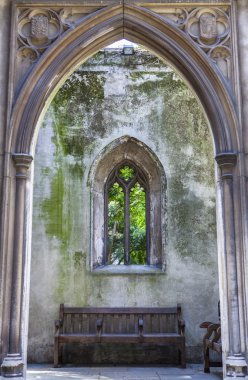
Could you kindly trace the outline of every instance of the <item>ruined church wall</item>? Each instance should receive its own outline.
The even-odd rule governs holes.
[[[214,158],[211,135],[202,111],[195,97],[180,78],[169,68],[149,54],[140,52],[125,58],[118,52],[102,51],[79,68],[66,82],[57,94],[46,114],[38,138],[35,157],[34,173],[33,223],[28,361],[37,362],[52,362],[54,321],[58,316],[59,303],[64,303],[77,306],[171,306],[181,303],[186,326],[187,357],[189,361],[198,361],[201,355],[201,331],[198,325],[204,320],[218,320],[217,310],[218,294],[218,276],[216,238]],[[148,146],[158,157],[166,173],[167,187],[165,196],[166,209],[164,234],[166,241],[165,253],[166,265],[164,272],[157,274],[97,274],[90,272],[91,238],[91,184],[89,180],[89,172],[97,156],[112,142],[125,135],[132,136]],[[130,363],[132,355],[109,349],[90,348],[87,355],[83,356],[85,361],[119,361],[120,357]],[[135,361],[145,359],[141,349],[133,355]],[[68,361],[72,360],[69,350],[64,353]],[[160,351],[154,357],[157,361],[162,360]],[[83,360],[79,354],[74,360]]]

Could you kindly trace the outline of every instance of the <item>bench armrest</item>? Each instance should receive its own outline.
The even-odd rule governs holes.
[[[208,325],[207,333],[208,333],[211,338],[212,336],[212,342],[218,342],[220,340],[221,336],[221,328],[219,323],[215,323],[217,324],[213,324],[209,326]]]
[[[184,336],[185,328],[185,320],[180,318],[178,320],[178,328],[181,335]]]
[[[62,320],[58,319],[60,320],[55,320],[55,336],[58,336],[61,328],[62,326]]]
[[[213,342],[217,342],[220,340],[221,336],[221,330],[220,323],[207,322],[203,322],[200,326],[202,328],[206,328],[207,330],[203,338],[203,340],[209,339],[209,340]]]
[[[139,318],[138,321],[138,325],[139,335],[142,336],[143,334],[143,330],[144,322],[142,318]]]
[[[213,324],[214,323],[209,321],[205,321],[201,323],[199,327],[202,328],[208,328],[208,326]]]

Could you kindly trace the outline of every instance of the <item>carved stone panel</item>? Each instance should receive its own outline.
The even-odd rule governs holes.
[[[36,51],[40,54],[65,30],[61,22],[59,15],[54,10],[40,9],[30,9],[32,10],[27,10],[22,13],[19,18],[18,29],[18,37],[20,46],[26,46]]]
[[[231,68],[230,70],[231,60],[230,15],[230,8],[226,6],[220,7],[210,6],[212,7],[193,7],[185,4],[181,7],[178,6],[173,8],[172,4],[163,5],[159,4],[145,6],[150,10],[158,14],[163,18],[167,19],[184,32],[206,53],[208,58],[218,67],[226,78],[231,82]]]
[[[17,47],[15,65],[14,87],[19,88],[23,79],[27,73],[51,44],[67,30],[76,26],[83,18],[107,5],[106,2],[98,5],[96,3],[83,6],[78,5],[72,6],[55,6],[51,8],[45,8],[38,5],[27,8],[22,5],[16,6],[17,22]]]
[[[213,62],[227,79],[231,82],[232,65],[230,35],[230,7],[226,5],[216,7],[216,5],[206,6],[193,6],[184,2],[182,6],[177,2],[168,1],[162,3],[154,2],[145,2],[142,6],[159,15],[160,17],[168,20],[185,33],[206,53],[208,59]],[[29,69],[40,57],[51,44],[68,29],[74,28],[87,16],[108,5],[106,2],[96,2],[94,4],[89,2],[83,6],[79,4],[71,6],[63,4],[61,7],[55,6],[53,8],[35,7],[26,8],[23,6],[17,7],[18,21],[17,29],[18,33],[17,38],[18,42],[17,47],[16,74],[15,83],[17,84]]]
[[[219,45],[228,45],[230,32],[229,20],[228,16],[223,10],[214,8],[195,8],[189,15],[187,24],[186,31],[191,38],[198,43],[201,48],[205,51],[208,52],[211,47]]]
[[[190,12],[186,29],[186,33],[196,42],[221,71],[224,76],[231,81],[231,71],[230,67],[231,63],[230,34],[230,26],[229,15],[224,10],[217,8],[198,8]]]

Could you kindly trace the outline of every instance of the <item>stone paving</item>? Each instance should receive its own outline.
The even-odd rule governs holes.
[[[203,374],[202,365],[189,364],[186,369],[176,368],[178,367],[156,366],[139,367],[123,366],[108,366],[96,367],[98,366],[86,367],[70,367],[66,366],[62,368],[55,369],[48,365],[28,365],[27,378],[29,380],[57,380],[63,378],[63,379],[84,380],[218,380],[222,379],[222,368],[217,368],[213,369],[210,374]]]

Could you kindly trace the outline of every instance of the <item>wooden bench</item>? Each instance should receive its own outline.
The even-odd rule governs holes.
[[[175,346],[178,350],[180,363],[182,368],[186,368],[185,355],[185,341],[184,332],[185,324],[181,317],[181,306],[166,308],[108,308],[86,307],[71,307],[61,304],[60,309],[59,320],[55,320],[54,357],[54,367],[61,365],[62,353],[62,346],[66,343],[79,343],[83,344],[96,343],[144,343],[163,344],[169,346]]]
[[[221,336],[221,328],[220,323],[206,322],[202,322],[199,328],[203,328],[207,329],[207,330],[203,338],[203,343],[204,365],[204,370],[205,374],[210,372],[210,367],[215,367],[220,366],[223,364],[220,362],[216,362],[210,361],[210,350],[214,351],[220,354],[222,354]]]

